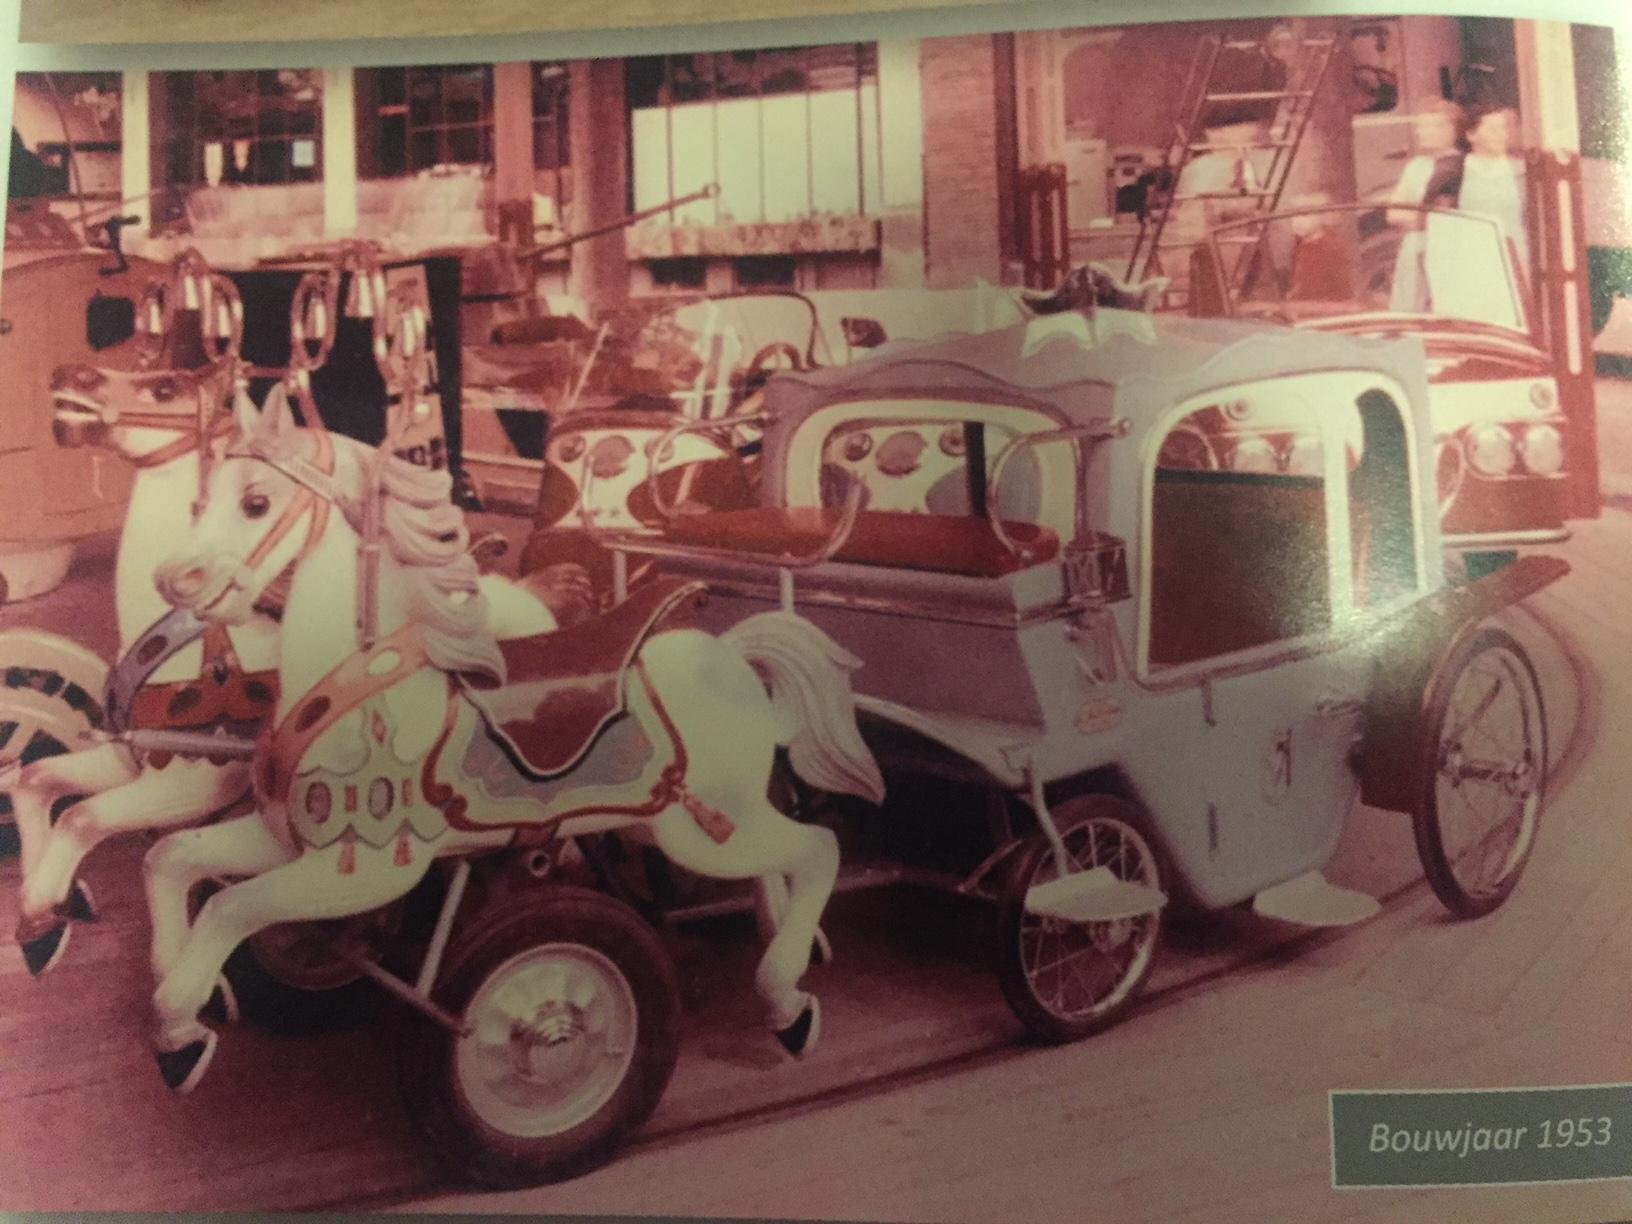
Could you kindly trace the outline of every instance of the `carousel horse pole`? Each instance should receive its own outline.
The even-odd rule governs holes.
[[[299,428],[283,413],[242,418],[182,548],[157,573],[158,586],[175,606],[229,622],[245,615],[270,574],[300,555],[286,602],[277,717],[260,742],[254,774],[258,815],[167,836],[149,852],[147,882],[154,921],[155,1051],[163,1078],[175,1091],[191,1091],[212,1059],[218,1035],[200,1019],[225,959],[237,944],[270,925],[364,914],[408,893],[438,857],[507,847],[523,834],[566,838],[646,823],[657,847],[685,869],[720,879],[784,878],[788,899],[754,978],[777,1038],[794,1055],[810,1050],[820,1030],[816,998],[799,987],[839,865],[832,831],[800,824],[777,811],[766,796],[777,746],[786,744],[795,772],[817,787],[881,798],[883,781],[856,728],[847,672],[857,664],[814,626],[785,612],[753,617],[722,635],[660,627],[657,612],[629,642],[635,660],[617,673],[623,711],[636,729],[632,780],[607,783],[602,765],[614,736],[589,736],[551,785],[494,795],[471,770],[501,751],[494,713],[474,695],[478,684],[533,706],[529,693],[508,688],[502,640],[546,640],[555,623],[548,607],[513,588],[506,614],[499,584],[479,576],[465,549],[468,533],[449,497],[448,475],[420,470],[388,453]],[[195,880],[217,875],[250,876],[212,896],[189,926],[184,898]]]

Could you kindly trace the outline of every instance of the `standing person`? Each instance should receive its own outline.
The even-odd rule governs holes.
[[[1434,206],[1448,206],[1495,221],[1504,239],[1512,244],[1521,285],[1528,283],[1531,272],[1526,206],[1527,194],[1524,162],[1512,154],[1514,115],[1508,107],[1482,106],[1468,110],[1460,126],[1459,146],[1466,151],[1440,159],[1425,192],[1425,203]]]
[[[1434,99],[1419,109],[1412,119],[1413,144],[1416,151],[1403,169],[1389,200],[1392,205],[1422,205],[1425,201],[1429,186],[1440,160],[1455,151],[1462,114],[1461,108],[1450,100]],[[1390,310],[1420,314],[1428,308],[1428,293],[1422,265],[1423,237],[1420,214],[1407,209],[1392,209],[1386,214],[1389,224],[1407,228],[1397,254],[1391,290]]]

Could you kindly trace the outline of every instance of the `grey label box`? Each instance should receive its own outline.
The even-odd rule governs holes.
[[[1549,1088],[1453,1091],[1335,1091],[1330,1094],[1333,1184],[1337,1188],[1460,1186],[1632,1178],[1632,1084]]]

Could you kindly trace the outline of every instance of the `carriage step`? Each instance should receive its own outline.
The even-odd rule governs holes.
[[[1159,888],[1120,879],[1106,867],[1095,867],[1033,886],[1026,892],[1024,908],[1029,914],[1071,922],[1115,921],[1135,918],[1160,912],[1168,899]]]
[[[1272,887],[1257,894],[1253,902],[1253,910],[1260,915],[1281,921],[1316,927],[1335,927],[1351,925],[1367,920],[1379,912],[1380,904],[1376,899],[1362,892],[1333,885],[1317,870]]]

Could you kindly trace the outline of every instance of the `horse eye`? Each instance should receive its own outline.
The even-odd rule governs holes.
[[[245,518],[253,520],[261,518],[268,513],[271,504],[270,499],[267,495],[260,493],[246,493],[241,500],[241,510]]]

